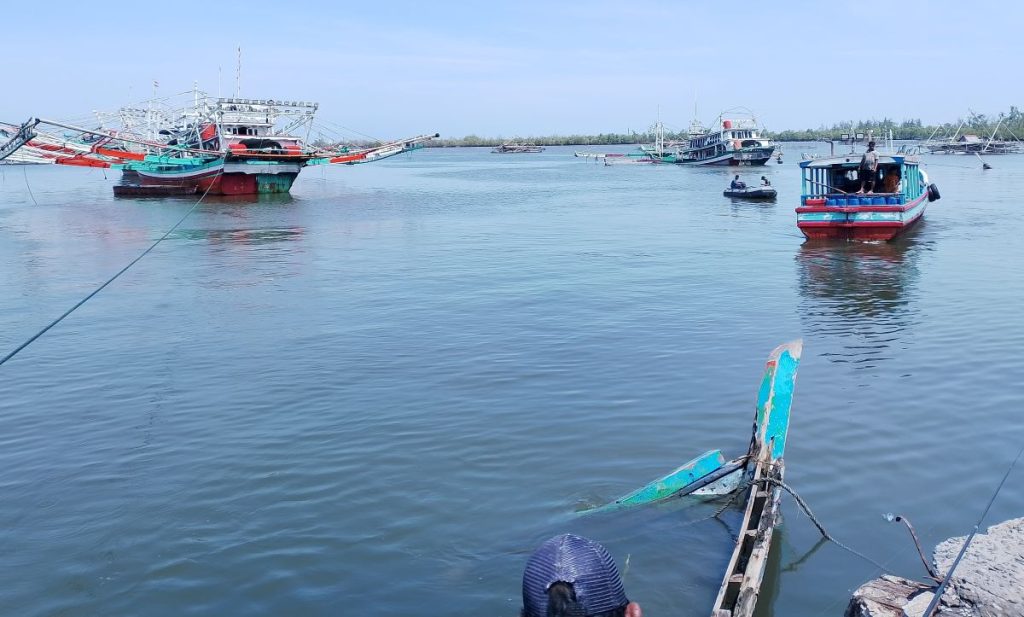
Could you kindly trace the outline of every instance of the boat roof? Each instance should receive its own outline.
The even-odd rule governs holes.
[[[849,167],[858,167],[863,155],[862,153],[848,153],[848,154],[831,157],[818,158],[801,161],[799,164],[801,168],[822,168],[838,166]],[[902,164],[919,165],[917,157],[898,154],[890,154],[878,153],[878,162],[880,165],[889,164]]]

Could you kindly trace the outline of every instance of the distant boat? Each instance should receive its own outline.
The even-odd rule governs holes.
[[[774,142],[762,136],[763,130],[752,115],[734,114],[733,118],[719,117],[712,128],[704,128],[696,119],[691,127],[688,141],[679,147],[676,162],[683,164],[743,166],[763,165],[771,158],[776,147]]]
[[[875,188],[881,186],[883,192],[860,194],[861,179],[859,166],[862,156],[858,152],[844,155],[818,158],[801,161],[802,185],[801,206],[796,208],[798,229],[809,239],[890,240],[910,228],[922,218],[929,202],[940,199],[939,191],[920,167],[918,157],[902,154],[879,154]]]
[[[630,164],[658,164],[663,162],[662,160],[642,153],[627,153],[621,154],[612,153],[601,156],[606,166]]]
[[[542,146],[539,146],[535,144],[528,144],[513,142],[507,142],[496,147],[492,151],[492,153],[537,153],[542,152],[546,149]]]
[[[1003,120],[1000,118],[988,139],[983,138],[975,134],[960,133],[965,123],[963,121],[952,136],[935,139],[935,133],[920,145],[931,154],[1011,154],[1021,152],[1022,143],[1018,140],[996,140],[995,137]]]

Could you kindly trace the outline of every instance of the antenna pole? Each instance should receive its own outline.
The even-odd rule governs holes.
[[[240,86],[241,64],[241,48],[240,45],[237,49],[237,58],[236,77],[236,81],[235,98],[238,98],[240,95]]]

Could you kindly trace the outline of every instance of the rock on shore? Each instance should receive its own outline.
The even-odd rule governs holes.
[[[954,573],[934,617],[1024,617],[1024,518],[1017,518],[989,527],[986,532],[977,534]],[[846,610],[845,617],[920,617],[933,595],[934,587],[910,580],[887,575],[862,585],[854,594]],[[963,536],[946,540],[936,547],[933,558],[937,571],[945,575],[967,538]]]

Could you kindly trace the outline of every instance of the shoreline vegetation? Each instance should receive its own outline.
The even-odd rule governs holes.
[[[891,129],[893,140],[923,141],[933,136],[937,139],[952,136],[960,127],[960,134],[974,134],[986,139],[995,132],[995,140],[1016,140],[1024,137],[1024,113],[1013,105],[1009,112],[990,117],[983,114],[972,113],[965,118],[939,125],[924,125],[920,119],[909,119],[898,122],[890,119],[839,122],[828,127],[823,126],[816,129],[765,131],[765,136],[779,142],[816,141],[839,139],[841,135],[872,132],[877,139],[887,138]],[[632,132],[625,133],[603,133],[595,135],[583,135],[579,134],[519,137],[485,137],[470,135],[458,138],[440,138],[427,143],[425,147],[493,147],[509,142],[534,144],[540,146],[566,146],[629,145],[654,142],[654,132]],[[682,140],[686,138],[686,130],[675,132],[665,131],[665,141]]]

